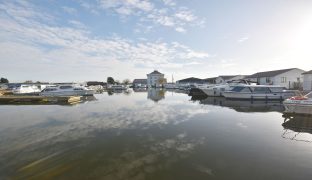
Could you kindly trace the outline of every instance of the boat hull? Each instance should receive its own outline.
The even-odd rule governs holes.
[[[312,115],[312,101],[310,100],[286,100],[284,103],[285,109],[285,113],[298,114]]]
[[[42,96],[93,96],[95,94],[95,90],[82,90],[80,91],[68,91],[52,92],[43,92],[39,94]]]

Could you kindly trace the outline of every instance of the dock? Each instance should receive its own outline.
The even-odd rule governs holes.
[[[81,101],[81,96],[23,96],[7,95],[3,95],[1,96],[0,97],[0,102],[3,103],[14,103],[12,104],[21,103],[61,103],[65,103],[72,104],[77,103]]]

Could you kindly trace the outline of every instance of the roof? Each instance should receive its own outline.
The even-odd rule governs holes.
[[[159,72],[160,71],[155,70],[149,74],[163,74]]]
[[[308,71],[301,74],[312,74],[312,70]]]
[[[217,77],[213,77],[211,78],[207,78],[202,80],[208,80],[206,81],[212,80],[216,80]]]
[[[147,84],[147,79],[134,79],[133,82],[135,84]]]
[[[211,77],[213,78],[209,78],[203,79],[203,82],[208,83],[206,82],[211,83],[215,83],[217,77]]]
[[[221,78],[225,80],[226,80],[236,77],[238,75],[221,75],[223,76],[218,76]]]
[[[179,80],[176,82],[183,83],[201,83],[204,81],[201,79],[193,77],[189,77],[191,78],[181,79],[183,80]]]
[[[276,70],[272,71],[259,72],[246,77],[247,78],[253,78],[268,77],[272,77],[276,76],[280,74],[282,74],[286,72],[290,71],[294,69],[298,69],[296,68],[291,68],[289,69]]]

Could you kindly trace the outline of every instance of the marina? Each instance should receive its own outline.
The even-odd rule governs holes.
[[[312,57],[311,49],[312,35],[312,1],[304,0],[270,1],[251,1],[237,0],[233,1],[175,0],[95,0],[91,1],[77,0],[58,1],[52,0],[0,0],[0,180],[310,180],[312,176]]]

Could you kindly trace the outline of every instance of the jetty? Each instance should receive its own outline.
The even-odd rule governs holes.
[[[3,103],[10,103],[14,104],[19,103],[56,103],[54,104],[63,103],[74,104],[80,102],[81,100],[81,96],[24,96],[18,95],[20,96],[12,95],[0,95],[0,102]]]

